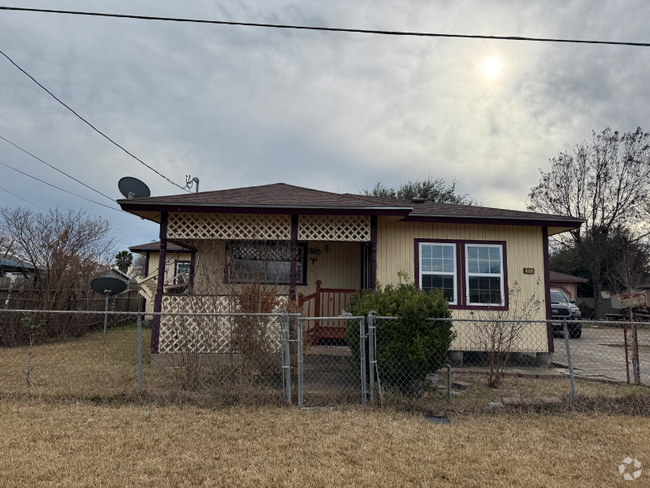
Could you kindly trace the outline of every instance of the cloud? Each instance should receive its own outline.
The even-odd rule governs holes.
[[[104,132],[174,181],[184,184],[186,174],[200,177],[203,191],[281,181],[333,191],[356,191],[379,180],[392,184],[429,175],[458,180],[458,188],[488,205],[524,209],[526,194],[550,159],[606,126],[625,131],[644,125],[650,50],[641,48],[377,36],[88,18],[3,12],[0,16],[0,43],[7,54]],[[647,42],[645,22],[650,5],[640,0],[595,5],[588,0],[513,3],[505,0],[490,0],[478,3],[442,1],[368,2],[193,2],[189,4],[167,1],[122,2],[59,2],[62,8],[247,21],[457,33],[612,39]],[[147,181],[156,196],[180,191],[117,149],[79,121],[1,58],[0,134],[106,193],[119,198],[116,183],[121,176],[132,175]],[[131,245],[157,238],[155,226],[62,194],[0,168],[1,183],[40,205],[80,206],[114,221]],[[0,158],[90,198],[95,195],[2,143]],[[480,73],[481,61],[494,55],[505,65],[500,76],[491,82]],[[0,206],[21,203],[0,191]],[[49,7],[48,1],[32,1],[31,6]]]

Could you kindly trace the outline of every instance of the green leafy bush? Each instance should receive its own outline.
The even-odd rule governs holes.
[[[377,316],[400,317],[396,320],[376,320],[377,356],[380,378],[383,387],[397,387],[402,394],[417,396],[424,390],[425,380],[427,374],[436,372],[447,360],[448,349],[454,337],[451,321],[427,321],[426,318],[451,318],[451,313],[441,291],[424,292],[414,285],[401,282],[397,286],[389,285],[382,289],[379,285],[376,291],[364,291],[363,295],[356,294],[350,302],[349,311],[356,316],[367,316],[370,311],[375,311]],[[359,341],[358,332],[351,330],[346,339],[354,355],[359,358]]]

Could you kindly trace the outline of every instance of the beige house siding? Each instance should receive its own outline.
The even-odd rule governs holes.
[[[175,267],[177,261],[191,261],[191,253],[184,253],[168,252],[166,256],[165,276],[165,280],[169,279],[174,276]],[[148,273],[150,274],[158,271],[160,252],[149,252],[148,263]],[[153,307],[154,305],[153,300],[146,300],[145,308],[145,312],[153,312]]]
[[[415,275],[415,239],[440,239],[478,241],[506,241],[507,283],[511,288],[516,281],[521,287],[521,299],[526,299],[535,295],[541,302],[539,312],[529,319],[542,320],[546,319],[544,296],[544,256],[542,227],[487,225],[447,224],[404,222],[379,218],[378,223],[377,268],[377,279],[383,285],[398,282],[398,272],[406,271],[411,279],[417,282],[419,278]],[[547,344],[546,326],[542,324],[530,324],[525,340],[515,346],[518,351],[544,351]],[[453,326],[458,336],[452,345],[453,350],[480,350],[475,329],[476,325],[458,322]],[[468,310],[452,310],[453,317],[461,319],[495,317],[494,311],[477,311],[473,314]],[[524,274],[523,268],[534,268],[534,275]],[[510,302],[510,311],[516,310],[517,304]],[[459,275],[458,279],[465,279]]]

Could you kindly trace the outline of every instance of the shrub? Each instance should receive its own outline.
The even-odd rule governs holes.
[[[426,318],[451,318],[447,303],[440,290],[426,292],[417,288],[414,284],[403,283],[401,279],[397,286],[389,285],[382,289],[379,285],[376,291],[365,291],[362,295],[356,294],[350,302],[349,311],[354,315],[367,316],[372,309],[379,316],[400,317],[396,320],[377,320],[376,352],[380,377],[383,386],[398,388],[402,394],[417,396],[423,391],[427,374],[436,372],[447,360],[447,353],[454,336],[451,321],[427,321]],[[353,353],[358,359],[359,355],[359,337],[355,330],[350,329],[347,339]]]

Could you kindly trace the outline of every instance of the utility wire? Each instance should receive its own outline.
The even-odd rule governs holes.
[[[640,47],[650,47],[650,43],[577,39],[559,38],[546,38],[515,36],[501,36],[466,34],[449,34],[428,32],[406,31],[397,31],[362,29],[309,26],[227,21],[185,18],[149,16],[79,11],[58,10],[0,6],[0,10],[61,14],[83,16],[107,17],[139,20],[210,24],[237,26],[318,31],[397,36],[448,38],[475,39],[560,43],[595,44]]]
[[[0,190],[2,190],[19,199],[29,204],[39,208],[42,210],[46,211],[47,210],[38,205],[31,202],[20,196],[15,194],[8,190],[2,187],[0,187]]]
[[[121,210],[104,204],[100,202],[95,201],[74,193],[59,187],[40,179],[22,171],[7,164],[0,161],[0,165],[4,166],[33,179],[52,187],[64,192],[85,200],[102,206],[113,210],[119,212],[124,212]]]
[[[114,199],[101,192],[77,179],[54,166],[24,149],[0,135],[0,139],[1,139],[10,144],[16,148],[53,169],[73,180],[78,183],[95,192],[103,196],[112,202],[116,201]]]
[[[7,54],[0,50],[0,54],[2,55],[18,69],[27,76],[35,83],[57,101],[90,127],[95,131],[134,159],[172,184],[180,188],[181,189],[189,192],[189,190],[176,183],[158,171],[130,152],[94,126],[51,92],[10,58]]]

